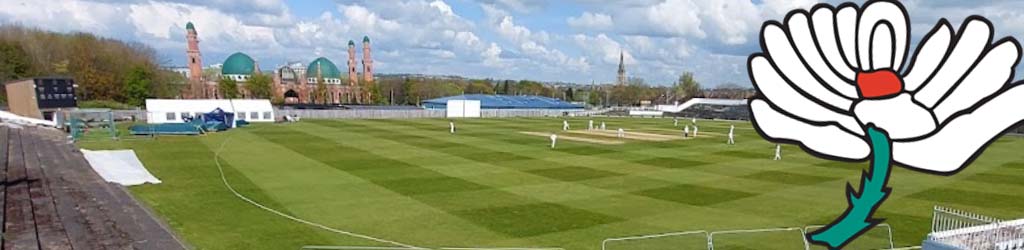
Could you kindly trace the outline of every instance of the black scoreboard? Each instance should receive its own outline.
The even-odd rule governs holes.
[[[75,94],[75,90],[76,86],[73,79],[69,78],[36,78],[34,83],[35,83],[36,100],[40,109],[77,107],[77,102]]]

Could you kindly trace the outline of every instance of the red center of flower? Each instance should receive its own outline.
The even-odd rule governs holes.
[[[860,93],[863,98],[877,98],[886,97],[897,94],[902,90],[903,84],[902,80],[893,70],[884,69],[871,72],[858,72],[856,78],[856,83]]]

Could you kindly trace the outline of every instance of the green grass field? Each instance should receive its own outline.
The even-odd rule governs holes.
[[[846,182],[858,185],[863,164],[839,163],[814,158],[792,145],[783,146],[783,161],[771,161],[775,145],[760,138],[748,123],[737,123],[737,145],[725,145],[729,122],[699,121],[703,137],[691,140],[649,141],[623,139],[623,144],[613,145],[562,140],[553,151],[546,137],[521,134],[525,131],[549,133],[560,130],[562,118],[458,119],[458,135],[449,135],[447,119],[394,120],[311,120],[293,124],[259,125],[206,136],[160,137],[154,140],[94,141],[79,143],[85,149],[133,148],[151,172],[165,183],[157,185],[134,186],[130,190],[170,224],[190,244],[200,249],[297,249],[306,245],[387,246],[377,242],[336,234],[281,218],[236,198],[222,184],[213,153],[224,144],[220,159],[229,182],[242,194],[282,212],[339,229],[423,247],[561,247],[567,249],[598,249],[605,238],[679,231],[798,227],[825,224],[844,211]],[[933,205],[942,205],[1005,218],[1024,217],[1024,139],[1008,136],[993,144],[971,167],[952,177],[932,176],[896,167],[889,183],[894,192],[877,214],[893,227],[897,246],[919,245],[929,229]],[[801,234],[795,231],[754,234],[735,234],[715,236],[716,249],[802,249]],[[610,249],[706,249],[703,235],[613,243]],[[606,121],[609,130],[621,127],[631,131],[678,135],[670,119],[594,118]],[[884,230],[874,230],[848,249],[887,248]],[[573,129],[586,128],[586,118],[571,118]],[[579,137],[614,141],[618,139],[593,135],[571,134]]]

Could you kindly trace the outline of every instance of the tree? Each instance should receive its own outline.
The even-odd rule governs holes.
[[[246,84],[249,92],[253,98],[260,99],[269,99],[272,95],[272,80],[270,76],[265,74],[259,73],[254,73],[251,77]]]
[[[420,100],[416,94],[416,89],[415,84],[410,78],[406,77],[403,82],[402,87],[403,91],[405,94],[405,103],[412,105],[419,105]]]
[[[153,73],[150,72],[145,68],[139,66],[135,66],[130,69],[123,83],[122,89],[123,103],[134,106],[142,106],[146,98],[149,97],[149,91],[150,85],[153,80]]]
[[[681,74],[678,81],[673,88],[673,93],[679,100],[692,98],[699,95],[701,88],[700,84],[695,79],[692,72],[685,72]]]
[[[574,90],[572,87],[570,87],[566,90],[565,95],[566,101],[575,101]]]
[[[494,86],[491,85],[490,81],[482,80],[473,80],[466,86],[465,91],[468,94],[490,94],[494,92]]]
[[[328,102],[327,98],[328,94],[327,86],[325,80],[321,75],[316,78],[316,87],[314,91],[314,102],[320,104],[327,104]]]
[[[232,99],[237,98],[239,94],[237,82],[233,79],[227,78],[221,78],[218,82],[218,90],[221,94],[224,99]]]
[[[510,90],[511,85],[512,81],[510,80],[506,80],[503,87],[502,94],[509,95],[511,95],[512,94]]]
[[[29,56],[21,45],[8,41],[0,41],[0,82],[5,82],[22,78],[28,77],[32,71],[32,67]]]

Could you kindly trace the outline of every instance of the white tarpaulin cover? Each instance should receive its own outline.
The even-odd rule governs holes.
[[[101,151],[81,150],[86,159],[94,170],[104,179],[109,182],[117,183],[126,186],[139,185],[147,183],[156,184],[162,183],[157,178],[150,174],[136,156],[133,150],[111,150]]]

